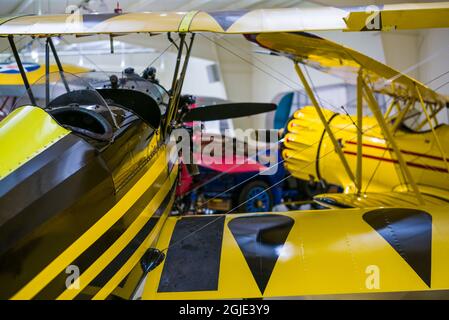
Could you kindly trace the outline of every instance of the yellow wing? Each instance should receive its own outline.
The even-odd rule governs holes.
[[[23,81],[16,63],[0,63],[0,86],[19,86],[23,89]],[[45,76],[45,66],[33,63],[25,63],[24,67],[26,71],[29,82],[32,84]],[[71,74],[76,74],[83,73],[91,71],[91,69],[80,67],[78,66],[65,64],[63,66],[64,72]],[[58,67],[53,63],[50,67],[50,73],[58,72]],[[8,91],[0,89],[0,92],[8,93]]]
[[[111,34],[173,32],[213,32],[234,34],[276,32],[331,30],[360,31],[449,27],[449,2],[431,3],[392,5],[387,5],[376,8],[370,7],[337,8],[329,7],[307,8],[264,9],[233,11],[209,12],[202,11],[186,12],[154,12],[111,14],[71,14],[36,16],[5,17],[0,19],[0,35],[29,35],[40,36],[73,34],[77,35],[96,34]]]
[[[374,91],[398,97],[419,99],[415,86],[418,88],[426,102],[444,105],[449,102],[449,98],[439,94],[420,82],[378,61],[352,49],[312,34],[304,33],[279,33],[277,34],[259,34],[251,39],[266,48],[289,56],[303,64],[308,65],[319,70],[344,78],[348,82],[356,84],[357,76],[360,68],[363,69],[367,82],[372,85]]]
[[[437,294],[449,294],[449,277],[446,271],[449,266],[449,254],[447,250],[449,218],[441,205],[445,201],[429,200],[429,206],[417,208],[412,206],[401,208],[366,208],[332,209],[313,211],[294,211],[286,213],[254,214],[215,216],[174,217],[168,218],[157,245],[166,255],[163,263],[148,274],[142,299],[190,299],[300,297],[320,296],[345,297],[349,294],[356,294],[364,298],[393,296],[413,292],[414,297]],[[394,207],[395,197],[403,205],[403,193],[392,194],[384,200]]]

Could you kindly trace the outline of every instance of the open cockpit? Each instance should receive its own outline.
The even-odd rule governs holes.
[[[33,84],[30,89],[43,105],[39,106],[47,112],[62,126],[98,145],[111,142],[133,123],[140,120],[153,131],[158,128],[168,103],[168,94],[164,88],[155,81],[148,80],[126,69],[127,73],[107,75],[96,72],[91,72],[78,75],[63,73],[50,73],[49,81],[52,85],[52,92],[46,92],[45,87],[46,81],[45,77]],[[17,100],[15,107],[31,104],[27,95]]]

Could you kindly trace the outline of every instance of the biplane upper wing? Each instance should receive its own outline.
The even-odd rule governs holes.
[[[332,30],[355,31],[369,31],[399,29],[438,28],[449,27],[449,1],[438,3],[429,3],[385,5],[378,7],[361,7],[341,8],[327,7],[305,8],[263,9],[249,10],[209,12],[203,11],[181,12],[150,12],[115,14],[82,14],[76,13],[68,14],[37,16],[31,15],[0,18],[0,35],[28,35],[37,36],[73,34],[77,35],[96,34],[111,34],[173,32],[212,32],[236,34],[249,33],[307,31]]]
[[[293,211],[285,213],[252,214],[217,216],[169,217],[156,246],[166,254],[163,262],[148,274],[142,299],[224,299],[239,298],[304,297],[316,295],[334,295],[363,294],[367,299],[372,293],[374,298],[385,297],[386,292],[400,298],[401,292],[414,292],[420,295],[449,294],[449,278],[446,271],[449,266],[449,253],[446,249],[449,240],[448,217],[440,202],[438,207],[434,199],[429,199],[429,206],[416,209],[409,205],[402,208],[367,208],[333,209],[314,211]]]
[[[359,70],[363,69],[365,79],[372,87],[374,91],[398,97],[407,98],[414,97],[417,101],[419,98],[416,88],[417,87],[422,95],[425,102],[429,103],[446,105],[449,101],[448,97],[437,93],[433,90],[417,80],[357,51],[318,36],[312,34],[301,32],[303,33],[293,33],[261,34],[248,36],[249,39],[270,50],[288,56],[296,61],[327,73],[341,77],[351,83],[356,84]]]

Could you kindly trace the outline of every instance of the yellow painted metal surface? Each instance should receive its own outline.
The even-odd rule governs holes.
[[[404,159],[401,151],[400,151],[390,127],[384,118],[378,103],[373,93],[365,82],[363,82],[363,87],[365,96],[369,107],[379,126],[382,130],[382,132],[387,141],[387,146],[390,146],[390,151],[394,153],[394,157],[398,163],[398,166],[403,176],[404,180],[404,185],[410,186],[411,190],[415,193],[416,197],[420,204],[424,203],[418,187],[414,178],[411,174],[407,164]]]
[[[354,209],[334,209],[319,211],[301,211],[273,214],[291,218],[294,223],[283,245],[278,247],[279,253],[265,290],[259,288],[242,251],[228,224],[236,218],[256,216],[247,214],[225,216],[218,271],[218,286],[216,290],[198,291],[157,292],[165,261],[149,274],[143,293],[143,299],[187,299],[280,297],[341,294],[449,290],[449,254],[446,247],[449,242],[449,225],[446,200],[436,199],[432,194],[448,199],[449,183],[447,168],[442,168],[437,145],[429,143],[431,133],[413,134],[397,131],[397,143],[418,185],[442,187],[436,190],[422,188],[427,202],[420,209],[431,215],[432,284],[426,284],[405,259],[363,217],[369,211],[384,205],[417,208],[410,193],[398,192],[404,190],[391,148],[387,146],[376,121],[368,116],[361,119],[364,131],[362,152],[365,157],[361,185],[381,194],[367,194],[361,200],[351,195],[324,195],[346,204],[353,204]],[[314,30],[357,30],[364,16],[333,8],[317,9],[289,9],[255,10],[243,14],[232,12],[221,15],[203,12],[193,13],[134,13],[111,16],[98,16],[97,20],[74,14],[42,17],[30,16],[0,21],[0,34],[52,35],[56,34],[120,34],[134,32],[181,32],[206,31],[228,33],[245,33]],[[108,212],[16,294],[12,299],[31,299],[116,223],[150,187],[158,188],[157,192],[131,225],[80,277],[80,288],[70,287],[57,298],[62,299],[74,298],[84,290],[90,290],[89,285],[137,234],[173,189],[178,173],[177,163],[170,173],[167,167],[167,147],[162,145],[148,165],[148,170],[124,196]],[[353,74],[361,65],[368,70],[368,78],[372,82],[395,77],[396,86],[379,86],[377,91],[398,96],[414,97],[415,92],[407,89],[416,85],[426,101],[442,104],[449,100],[410,78],[357,52],[315,37],[284,34],[262,35],[256,39],[265,46],[296,55],[300,62],[317,66],[324,69]],[[325,177],[328,182],[346,186],[351,185],[317,114],[317,110],[307,107],[296,112],[288,127],[283,154],[287,169],[295,176],[303,179]],[[26,128],[22,117],[36,121],[39,128],[46,130],[38,143],[22,143],[33,148],[20,153],[14,164],[0,168],[0,178],[19,165],[22,158],[46,148],[55,139],[70,132],[61,128],[42,110],[31,107],[24,107],[14,112],[0,124],[0,146],[14,134],[14,139],[5,146],[10,150],[19,144],[13,130],[25,130],[19,141],[35,135],[36,127]],[[176,224],[180,218],[167,216],[174,201],[172,193],[170,200],[152,232],[148,234],[144,242],[103,287],[93,291],[95,300],[107,298],[138,263],[148,246],[170,250],[170,241]],[[385,6],[386,17],[380,29],[449,26],[448,3],[428,8],[424,5],[395,7]],[[357,131],[350,117],[323,110],[323,115],[344,151],[344,157],[353,169],[356,165]],[[426,17],[436,8],[442,9],[434,23],[414,24],[397,17],[411,13],[415,19]],[[380,286],[373,289],[367,285],[368,271],[373,265],[380,270]],[[449,139],[449,126],[441,126],[435,132],[442,141]],[[158,148],[156,137],[146,152]],[[197,219],[197,217],[184,217],[180,219]],[[313,48],[316,40],[321,44]],[[387,191],[396,192],[388,196]],[[449,145],[444,151],[449,153]],[[157,184],[162,175],[163,181]]]
[[[110,247],[86,270],[80,275],[78,288],[73,285],[61,294],[57,299],[73,299],[109,264],[135,237],[156,211],[161,205],[164,199],[169,193],[176,179],[177,170],[173,170],[170,176],[166,178],[162,185],[155,185],[159,190],[136,219],[117,240],[114,244]],[[94,299],[105,299],[120,283],[137,263],[139,263],[140,259],[159,233],[161,228],[171,209],[173,201],[173,197],[156,226],[148,235],[144,242],[120,269],[95,296]],[[150,171],[156,176],[158,176],[158,172]]]
[[[293,119],[289,122],[282,155],[285,160],[285,166],[295,177],[307,180],[311,177],[318,180],[317,168],[320,173],[320,177],[330,183],[345,186],[350,186],[351,182],[347,177],[330,140],[326,134],[317,114],[313,107],[305,107],[300,110],[296,111]],[[399,187],[402,183],[397,161],[387,144],[375,119],[371,117],[363,117],[363,129],[364,134],[362,142],[363,166],[362,178],[363,192],[388,192]],[[437,144],[433,140],[433,132],[414,133],[398,130],[395,137],[397,144],[414,179],[419,186],[432,186],[444,190],[449,190],[449,175]],[[356,168],[357,154],[357,131],[352,119],[346,115],[336,115],[329,124],[337,139],[341,142],[346,159],[352,168]],[[442,142],[449,138],[449,126],[443,125],[435,129],[435,133]],[[449,145],[442,145],[444,153],[449,155]],[[352,188],[347,188],[345,192],[356,192]],[[327,119],[333,113],[327,110]]]
[[[4,178],[19,167],[71,132],[62,127],[48,114],[40,108],[31,106],[25,106],[15,110],[6,118],[0,122],[0,151],[2,155],[0,158],[0,180]],[[7,154],[9,156],[2,156]]]
[[[138,227],[151,216],[160,205],[164,196],[169,193],[175,183],[178,171],[178,166],[176,162],[170,174],[167,169],[167,148],[162,146],[149,163],[147,171],[123,197],[99,220],[54,260],[12,297],[12,299],[31,299],[45,287],[61,272],[86,250],[116,223],[129,210],[148,188],[153,187],[159,189],[157,195],[150,201],[134,223],[113,245],[110,249],[105,252],[88,270],[81,274],[82,279],[87,281],[80,282],[83,288],[89,284],[88,281],[100,273],[103,269],[120,251],[118,251],[134,237],[138,231]],[[124,265],[119,274],[117,274],[110,280],[105,288],[97,294],[102,296],[111,292],[120,282],[126,274],[122,273],[128,270],[132,263],[128,261],[126,266],[127,270]],[[160,224],[150,233],[149,238],[144,242],[145,246],[138,249],[134,255],[129,259],[134,262],[141,256],[143,248],[147,248],[151,239],[159,231],[160,225]],[[79,294],[81,290],[70,290],[63,293],[59,298],[62,299],[72,298]],[[162,185],[156,184],[157,177],[164,177]],[[160,219],[160,223],[167,217],[164,214]]]
[[[0,73],[0,86],[15,85],[20,86],[24,86],[23,81],[20,73],[11,74],[5,73]],[[38,69],[31,71],[27,71],[27,77],[30,84],[32,84],[38,80],[42,79],[45,75],[45,65],[41,65]],[[77,74],[91,71],[89,69],[73,65],[63,65],[64,72],[70,74]],[[59,71],[57,65],[52,65],[50,67],[50,73],[57,72]]]
[[[380,11],[379,25],[373,22],[371,31],[405,30],[410,29],[437,28],[443,28],[447,27],[447,16],[449,13],[449,3],[439,2],[441,3],[421,3],[399,4],[391,4],[379,6],[368,7],[364,10],[351,12],[345,20],[347,24],[347,31],[363,31],[367,29],[367,21],[371,21],[376,15]]]
[[[172,198],[155,228],[146,238],[136,251],[111,279],[107,282],[105,286],[101,288],[97,294],[93,298],[93,300],[102,300],[106,299],[113,290],[118,287],[120,283],[131,271],[135,267],[141,267],[140,262],[142,257],[145,253],[148,248],[152,248],[155,241],[158,237],[165,223],[166,219],[170,213],[173,205],[174,199],[175,194],[173,192]]]
[[[23,16],[24,15],[17,15],[19,16],[15,16],[1,17],[0,20],[0,25],[4,24],[4,23],[9,21],[10,20]]]
[[[198,12],[199,11],[190,11],[185,15],[181,21],[179,28],[179,32],[184,33],[184,32],[188,32],[192,21],[195,16]]]
[[[263,295],[259,289],[244,256],[229,227],[231,221],[242,216],[226,215],[220,259],[218,285],[217,290],[203,291],[157,292],[165,262],[150,273],[143,294],[143,299],[209,299],[277,297],[297,297],[313,295],[358,294],[393,292],[445,290],[449,289],[449,276],[446,270],[449,266],[449,253],[446,248],[449,238],[449,219],[446,208],[430,207],[420,207],[432,216],[432,233],[431,248],[432,252],[431,283],[430,287],[424,282],[407,262],[376,230],[364,220],[363,215],[372,209],[356,209],[309,211],[295,211],[287,213],[274,213],[279,216],[287,216],[293,219],[294,223],[283,246],[279,247],[279,255]],[[174,227],[179,218],[171,217],[167,221],[157,246],[160,250],[168,247]],[[371,286],[369,274],[373,267],[379,271],[379,286]]]
[[[435,131],[435,127],[438,125],[438,121],[435,125],[432,124],[432,120],[430,116],[427,111],[427,109],[421,95],[419,91],[419,89],[417,89],[417,93],[420,99],[420,103],[422,108],[422,110],[425,115],[427,122],[428,126],[429,125],[433,135],[434,140],[440,152],[440,155],[443,159],[447,170],[449,173],[449,167],[444,150],[441,143],[439,138]],[[435,121],[437,121],[437,119],[435,116]],[[436,112],[435,115],[437,114]]]
[[[335,209],[341,209],[341,205],[343,205],[355,208],[384,208],[382,207],[397,208],[402,207],[404,208],[416,206],[416,195],[411,192],[407,192],[398,190],[386,193],[374,193],[352,194],[336,193],[322,194],[315,197],[315,201],[327,207]],[[449,192],[443,192],[440,190],[439,194],[434,192],[436,190],[429,190],[424,187],[421,191],[427,207],[448,207],[449,196]],[[323,201],[323,199],[330,199],[335,200],[335,204],[333,204],[328,201]]]
[[[82,15],[78,12],[71,14],[37,16],[7,17],[0,21],[0,35],[34,35],[38,36],[74,34],[80,35],[93,34],[121,34],[143,32],[213,32],[234,34],[251,33],[310,31],[339,30],[348,31],[365,31],[364,27],[372,14],[370,8],[359,7],[349,8],[321,7],[317,8],[299,8],[259,9],[244,11],[209,12],[201,11],[193,17],[189,27],[184,26],[182,22],[190,12],[151,12],[115,14]],[[382,13],[382,20],[378,30],[430,28],[449,27],[449,2],[432,4],[425,3],[409,5],[386,5],[379,8]]]

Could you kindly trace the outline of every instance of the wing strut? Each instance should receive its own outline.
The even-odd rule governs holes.
[[[50,102],[50,53],[49,38],[46,39],[45,48],[45,102],[45,106],[48,106]]]
[[[165,120],[164,133],[167,134],[172,120],[177,99],[176,94],[177,89],[179,69],[181,64],[182,54],[184,48],[185,40],[185,33],[180,33],[180,43],[178,48],[175,41],[172,40],[170,32],[168,34],[168,38],[170,41],[178,50],[177,58],[171,88],[169,104],[167,112],[167,117]]]
[[[189,44],[186,43],[186,34],[181,32],[180,39],[181,39],[178,50],[177,60],[174,73],[171,90],[171,93],[168,110],[167,111],[167,117],[165,121],[164,134],[168,134],[168,132],[173,121],[177,115],[177,111],[179,106],[181,92],[187,69],[193,45],[195,34],[192,32]],[[178,71],[181,67],[182,54],[184,46],[187,48],[183,63],[181,71]]]
[[[410,98],[404,108],[401,110],[399,107],[399,111],[397,116],[396,117],[392,126],[392,133],[395,133],[400,124],[402,123],[410,109],[415,103],[415,102],[414,98]]]
[[[358,74],[357,81],[357,126],[356,131],[357,129],[357,156],[356,177],[356,181],[357,193],[360,197],[362,190],[362,175],[363,177],[362,168],[362,162],[363,130],[362,132],[363,126],[363,91],[362,80],[363,82],[362,73],[362,69],[360,69]]]
[[[413,178],[409,169],[394,139],[393,135],[388,126],[381,112],[378,104],[371,89],[368,86],[364,80],[362,80],[363,91],[364,91],[368,105],[370,108],[378,123],[381,128],[383,133],[393,150],[399,163],[400,169],[404,177],[406,183],[408,182],[411,186],[420,204],[424,204],[425,203],[423,198],[416,183]]]
[[[58,55],[51,37],[48,37],[47,40],[50,46],[50,48],[51,50],[56,63],[60,74],[61,79],[67,92],[70,92],[70,88],[69,87],[66,79],[64,73],[63,67],[61,63]]]
[[[9,43],[18,67],[23,81],[29,97],[30,98],[30,102],[34,105],[36,105],[36,101],[31,89],[27,76],[18,52],[14,41],[14,37],[11,35],[9,35],[8,38]]]
[[[326,119],[316,98],[299,65],[296,61],[294,63],[295,69],[309,97],[319,116],[321,121],[324,126],[326,131],[330,138],[347,174],[351,181],[356,185],[355,177],[342,151],[341,146],[335,137]]]
[[[435,131],[435,127],[433,126],[431,117],[430,117],[423,99],[420,91],[418,87],[416,85],[415,87],[416,91],[418,95],[420,103],[427,120],[438,147],[445,164],[446,168],[446,169],[449,173],[449,166],[440,140],[438,136]]]

